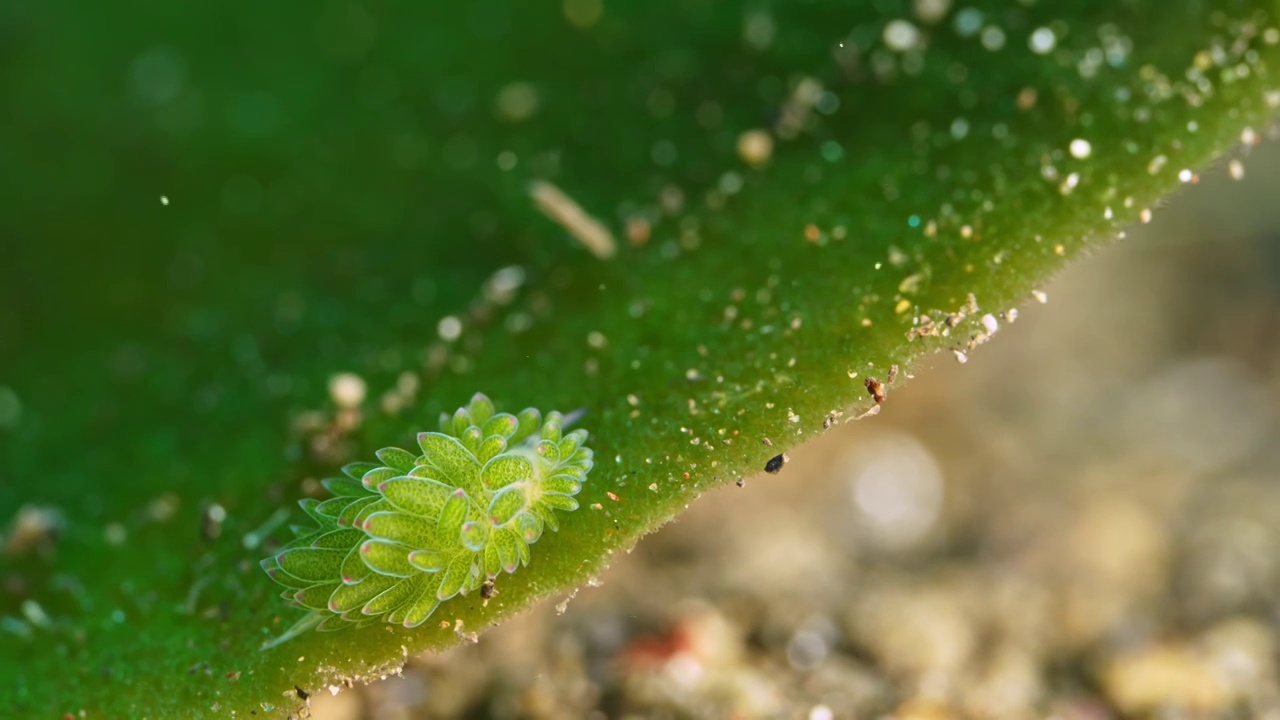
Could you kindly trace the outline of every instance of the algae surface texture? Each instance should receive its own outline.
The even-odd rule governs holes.
[[[735,3],[580,0],[546,3],[157,3],[31,3],[0,9],[0,251],[0,631],[0,717],[288,717],[317,692],[394,673],[410,657],[456,644],[545,598],[573,592],[708,490],[769,468],[784,483],[788,450],[880,407],[924,355],[946,350],[962,361],[1013,319],[1063,264],[1148,219],[1154,205],[1223,155],[1259,142],[1280,106],[1280,5],[1275,0]],[[525,567],[444,603],[417,629],[380,621],[263,646],[302,618],[261,568],[307,522],[296,501],[327,497],[322,481],[385,447],[407,447],[480,391],[502,409],[559,410],[590,431],[594,465],[556,531],[540,536]]]

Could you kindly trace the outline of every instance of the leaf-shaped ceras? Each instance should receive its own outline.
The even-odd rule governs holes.
[[[504,571],[511,574],[530,560],[530,549],[545,529],[558,530],[555,510],[573,511],[579,506],[575,498],[592,466],[592,451],[583,446],[588,434],[581,429],[563,433],[561,414],[527,409],[515,415],[497,412],[488,397],[477,393],[468,405],[441,417],[441,431],[419,433],[420,455],[394,447],[377,451],[378,463],[354,463],[342,468],[347,477],[326,479],[322,484],[334,496],[324,501],[303,500],[300,504],[319,527],[295,529],[299,536],[261,565],[272,578],[287,588],[282,596],[311,612],[270,645],[277,644],[313,627],[325,630],[379,619],[414,627],[425,621],[442,601],[475,590]]]

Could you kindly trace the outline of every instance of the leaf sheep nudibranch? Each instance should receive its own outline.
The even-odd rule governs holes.
[[[592,466],[592,451],[582,445],[589,435],[582,429],[562,433],[563,416],[527,408],[516,415],[497,412],[487,396],[477,393],[468,406],[441,416],[441,431],[419,433],[420,456],[395,447],[377,451],[378,463],[352,463],[342,469],[346,476],[322,482],[333,498],[299,502],[319,528],[295,528],[299,536],[261,564],[270,577],[287,588],[282,596],[311,613],[265,647],[273,647],[311,628],[329,630],[379,619],[413,628],[423,623],[442,601],[475,590],[504,571],[511,574],[530,560],[530,549],[545,529],[558,530],[555,510],[573,511],[579,506],[575,498]]]

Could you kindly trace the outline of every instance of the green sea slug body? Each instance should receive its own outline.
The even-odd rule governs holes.
[[[323,501],[303,500],[300,505],[319,527],[298,529],[299,536],[261,564],[266,572],[286,589],[282,596],[310,613],[267,646],[274,646],[311,628],[328,630],[380,619],[413,628],[425,622],[442,601],[479,589],[502,572],[512,573],[530,560],[530,547],[546,529],[557,530],[556,510],[573,511],[579,506],[575,498],[592,466],[592,451],[583,446],[588,433],[580,429],[564,433],[562,415],[527,409],[515,415],[497,412],[488,397],[476,393],[469,405],[441,418],[441,431],[419,433],[420,455],[394,447],[377,451],[378,463],[354,463],[342,468],[346,476],[322,482],[333,496]]]

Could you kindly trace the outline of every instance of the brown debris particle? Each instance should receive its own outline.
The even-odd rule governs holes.
[[[912,328],[907,334],[908,341],[912,341],[919,337],[938,337],[941,333],[936,322],[927,315],[921,315],[917,321],[917,326]]]
[[[869,394],[877,405],[883,403],[886,398],[884,384],[873,377],[867,377],[864,384]]]
[[[650,238],[652,228],[650,222],[644,217],[635,216],[628,219],[626,223],[626,231],[627,237],[630,243],[637,246],[645,244]]]
[[[1033,108],[1036,104],[1038,98],[1038,94],[1035,88],[1028,87],[1024,87],[1017,95],[1016,103],[1019,110],[1027,111]]]
[[[47,553],[53,550],[64,523],[62,513],[55,508],[42,506],[27,505],[22,507],[12,521],[3,543],[4,554],[9,557],[20,556],[33,549]]]

